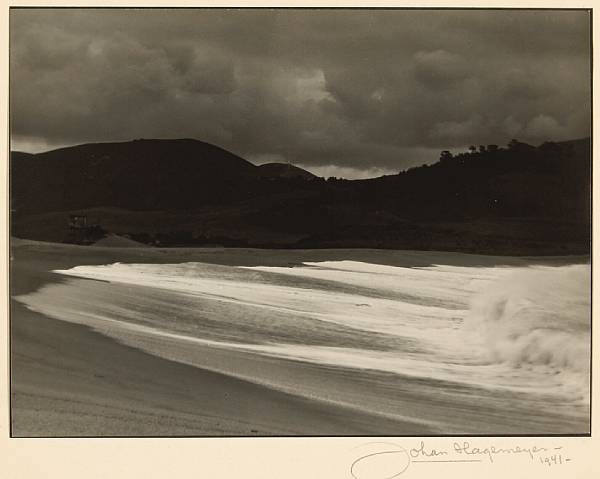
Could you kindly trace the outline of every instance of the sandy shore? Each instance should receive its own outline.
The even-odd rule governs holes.
[[[172,339],[124,333],[112,339],[83,325],[50,318],[30,310],[18,301],[11,300],[11,363],[12,435],[17,436],[156,436],[383,435],[500,434],[528,432],[532,434],[584,432],[587,424],[574,424],[569,416],[552,415],[532,409],[515,410],[509,397],[499,406],[485,407],[476,394],[456,403],[456,396],[444,394],[438,383],[398,376],[381,377],[376,383],[353,372],[293,361],[275,360],[268,357],[197,345]],[[303,262],[345,259],[398,266],[427,266],[438,263],[477,266],[540,264],[585,263],[590,258],[510,258],[435,252],[413,252],[366,250],[320,250],[178,249],[85,247],[13,240],[11,246],[11,296],[16,297],[31,293],[46,285],[66,282],[68,278],[50,271],[84,265],[115,263],[170,263],[195,262],[242,266],[293,266]],[[300,384],[331,392],[329,399],[313,399],[310,394],[289,394],[294,388],[271,388],[269,378],[277,378],[277,384]],[[86,289],[69,289],[84,298]]]
[[[292,395],[228,376],[160,358],[121,344],[85,327],[51,319],[30,311],[16,301],[11,301],[11,395],[13,436],[234,436],[269,435],[371,435],[426,434],[431,431],[422,424],[398,421]],[[49,282],[63,281],[61,277],[48,271],[83,264],[100,264],[118,261],[153,262],[203,261],[235,264],[242,257],[250,257],[263,264],[269,259],[277,261],[276,255],[250,255],[246,252],[218,250],[163,250],[77,247],[14,240],[12,244],[11,294],[15,296],[31,292]]]

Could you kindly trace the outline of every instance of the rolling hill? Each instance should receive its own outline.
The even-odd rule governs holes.
[[[264,177],[273,178],[297,178],[312,179],[317,178],[315,175],[303,169],[291,164],[281,163],[267,163],[259,166],[259,174]]]
[[[515,141],[505,148],[490,146],[475,152],[455,154],[443,153],[439,162],[388,176],[365,180],[321,179],[295,166],[277,163],[257,166],[219,147],[195,140],[141,140],[119,143],[87,144],[34,155],[17,152],[11,153],[11,233],[17,237],[53,241],[69,241],[68,215],[84,214],[104,232],[125,236],[140,242],[170,246],[209,245],[318,248],[327,247],[362,247],[451,250],[503,254],[587,254],[590,250],[591,212],[591,149],[590,138],[565,142],[548,142],[536,147]]]

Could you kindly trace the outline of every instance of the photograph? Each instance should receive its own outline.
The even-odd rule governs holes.
[[[157,8],[11,7],[8,13],[8,163],[9,417],[10,438],[471,437],[591,437],[592,287],[592,9],[556,8]],[[407,460],[433,455],[421,442]],[[461,442],[452,447],[464,457],[470,449]],[[356,460],[347,476],[360,479]]]

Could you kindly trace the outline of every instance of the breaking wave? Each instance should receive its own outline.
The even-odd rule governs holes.
[[[35,293],[17,299],[27,306],[55,318],[85,324],[119,339],[118,324],[134,325],[138,334],[160,336],[228,350],[366,373],[388,374],[450,385],[438,388],[439,394],[478,395],[483,389],[493,401],[498,390],[506,397],[528,397],[535,410],[564,408],[569,413],[583,418],[589,411],[591,265],[483,267],[438,265],[426,267],[400,267],[349,261],[330,261],[287,267],[234,267],[194,263],[172,264],[115,264],[99,266],[82,266],[55,272],[70,277],[65,284],[47,285]]]

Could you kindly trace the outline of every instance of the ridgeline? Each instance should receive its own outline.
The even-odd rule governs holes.
[[[69,226],[69,215],[83,216],[96,227],[90,242],[108,234],[117,234],[145,244],[165,246],[224,246],[281,248],[384,248],[455,251],[510,255],[558,255],[590,253],[591,212],[591,151],[590,139],[545,143],[537,147],[514,141],[503,149],[494,145],[475,147],[464,153],[442,152],[439,162],[368,180],[322,179],[292,165],[274,164],[257,166],[219,147],[195,140],[136,140],[132,142],[88,144],[37,154],[11,152],[11,235],[22,238],[61,242],[74,241]]]

